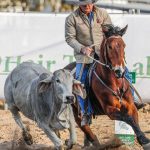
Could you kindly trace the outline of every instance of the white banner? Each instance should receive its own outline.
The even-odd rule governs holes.
[[[66,44],[64,36],[64,27],[65,19],[68,14],[31,14],[18,14],[4,13],[0,13],[0,97],[3,98],[4,96],[3,92],[5,79],[12,69],[22,62],[25,61],[33,61],[36,63],[41,64],[45,67],[50,71],[54,71],[55,70],[63,67],[68,64],[74,60],[73,54],[73,50]],[[149,90],[150,82],[150,53],[148,52],[150,49],[149,39],[150,31],[150,16],[146,15],[145,16],[139,15],[111,15],[114,24],[123,27],[127,24],[129,25],[127,32],[124,37],[126,45],[126,56],[127,66],[130,71],[136,71],[137,76],[135,85],[143,99],[147,100],[150,99],[150,94]]]

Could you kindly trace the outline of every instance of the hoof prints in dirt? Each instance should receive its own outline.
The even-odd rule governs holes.
[[[30,128],[30,132],[33,138],[33,145],[29,146],[25,144],[23,140],[21,131],[13,119],[10,112],[8,111],[0,110],[0,150],[45,150],[49,149],[50,150],[54,148],[49,146],[53,146],[52,143],[41,129],[37,127],[37,125],[32,121],[28,119],[22,115],[23,120],[24,124],[28,124]],[[93,125],[92,123],[91,128],[93,131],[99,138],[101,144],[107,143],[114,133],[114,121],[110,120],[107,116],[101,116],[96,119],[93,120]],[[150,113],[147,113],[139,112],[139,119],[140,125],[142,128],[143,132],[145,132],[147,137],[150,138],[150,133],[149,135],[150,127]],[[76,128],[77,134],[77,142],[78,146],[73,147],[73,150],[79,150],[83,149],[84,150],[89,149],[89,147],[87,148],[82,148],[83,144],[84,135],[78,127]],[[105,148],[105,150],[143,150],[143,149],[135,140],[135,143],[131,146],[129,146],[123,145],[117,148]],[[65,131],[61,132],[61,137],[64,142],[69,137],[69,133],[66,129]],[[94,149],[92,148],[94,147],[90,147],[90,150]],[[96,147],[95,150],[98,150],[98,147]]]
[[[0,144],[0,150],[54,150],[56,149],[52,146],[48,146],[41,144],[34,144],[31,146],[26,145],[23,141],[19,143],[12,141],[11,142],[7,142],[3,143]],[[72,150],[80,150],[81,148],[81,146],[79,145],[75,145]]]
[[[104,144],[98,145],[100,146],[92,147],[94,146],[86,147],[85,146],[84,150],[131,150],[129,149],[128,148],[128,147],[124,145],[125,144],[121,142],[121,140],[114,136],[115,137],[113,137]]]
[[[31,146],[29,146],[24,143],[19,143],[12,141],[11,142],[1,143],[0,146],[0,150],[54,150],[54,148],[52,147],[48,147],[45,145],[43,145],[41,144],[42,145],[38,144],[34,145],[34,144]]]
[[[39,144],[34,144],[31,146],[29,146],[24,143],[17,143],[13,141],[9,142],[8,142],[0,144],[0,150],[54,150],[54,147],[50,146],[49,147],[45,145]],[[123,145],[119,147],[111,147],[113,148],[106,146],[104,149],[104,147],[102,148],[101,146],[96,148],[91,146],[91,147],[80,148],[82,147],[79,145],[75,145],[72,150],[130,150],[132,149],[128,148],[128,146]],[[12,145],[14,145],[14,146],[12,149]]]
[[[2,144],[0,144],[0,150],[54,150],[54,147],[46,146],[47,145],[34,144],[30,146],[26,145],[24,141],[21,139],[17,142],[13,141],[9,142],[6,142]],[[125,146],[118,138],[114,137],[109,140],[109,141],[104,144],[102,144],[96,147],[93,146],[85,147],[84,148],[77,144],[78,145],[74,145],[72,150],[82,150],[80,149],[85,150],[129,150],[131,149],[127,147],[129,146]]]

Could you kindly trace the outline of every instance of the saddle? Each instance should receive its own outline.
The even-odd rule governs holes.
[[[90,64],[86,79],[85,86],[87,94],[87,97],[90,101],[92,107],[93,113],[94,118],[96,115],[104,115],[104,112],[101,106],[94,93],[91,86],[92,80],[93,72],[95,69],[96,65],[95,61],[94,63]]]
[[[90,100],[93,112],[93,116],[95,117],[97,115],[104,115],[104,112],[94,93],[91,87],[91,83],[93,74],[93,70],[95,69],[96,65],[96,63],[93,63],[86,66],[89,68],[88,71],[85,83],[85,87],[87,94],[87,98],[85,98]],[[72,63],[68,65],[63,69],[67,69],[73,72],[74,77],[75,79],[75,70],[76,62],[72,62]],[[80,108],[78,103],[77,106],[78,104],[78,109],[79,113],[77,114],[80,114]],[[88,106],[88,102],[86,106],[87,108]]]

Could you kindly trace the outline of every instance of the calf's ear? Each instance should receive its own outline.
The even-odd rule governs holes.
[[[85,99],[87,95],[86,92],[86,91],[83,84],[81,84],[81,82],[77,80],[74,79],[73,82],[73,93],[77,95],[83,97],[81,98]]]
[[[43,93],[44,92],[50,87],[52,79],[52,75],[45,73],[41,74],[40,77],[39,75],[40,81],[38,85],[38,93]]]

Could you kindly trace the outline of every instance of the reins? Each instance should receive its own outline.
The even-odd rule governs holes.
[[[143,103],[143,101],[140,95],[136,89],[132,84],[133,83],[129,83],[131,82],[125,77],[124,77],[128,82],[130,86],[135,92],[141,103]]]
[[[104,55],[105,63],[100,62],[102,61],[97,60],[94,58],[90,56],[86,56],[89,58],[101,65],[102,65],[108,68],[113,71],[115,69],[111,67],[112,66],[108,64],[108,62],[107,58],[106,53],[109,48],[108,49],[108,45],[106,45],[105,48]],[[97,43],[95,44],[91,44],[93,45],[89,46],[91,48],[95,46],[99,45],[101,44]],[[105,40],[104,43],[105,41],[104,45],[105,45],[107,41],[105,38]],[[120,38],[120,36],[117,37],[113,36],[111,37]]]
[[[88,57],[99,64],[104,66],[108,68],[109,68],[109,65],[106,64],[101,62],[98,60],[97,60],[94,58],[90,56],[86,56]],[[100,45],[98,42],[97,44],[93,44],[89,47],[91,48],[95,46]]]
[[[102,84],[102,85],[108,89],[113,95],[117,97],[120,103],[122,102],[122,98],[125,92],[123,89],[123,94],[122,92],[120,97],[117,93],[118,92],[116,92],[111,88],[99,77],[95,71],[94,69],[94,73],[97,78]],[[123,88],[124,90],[124,85]],[[120,92],[119,91],[119,93],[120,93]]]
[[[116,92],[105,83],[97,74],[94,68],[94,71],[93,71],[98,80],[100,81],[103,86],[107,88],[110,92],[118,98],[119,102],[123,101],[122,100],[122,98],[125,92],[124,89],[124,85],[123,88],[123,94],[122,92],[120,97],[117,93],[118,92]],[[108,46],[106,45],[104,53],[105,57],[104,55],[105,58],[105,61],[106,63],[103,63],[98,60],[97,60],[94,58],[90,56],[86,56],[88,57],[97,63],[108,68],[112,71],[112,70],[108,64],[107,64],[106,50],[107,52]],[[100,44],[98,43],[94,44],[93,44],[90,46],[91,48]],[[105,42],[104,45],[106,44],[106,40],[103,42]],[[117,38],[119,37],[114,37]]]
[[[104,66],[108,68],[110,67],[108,65],[101,62],[97,60],[90,56],[88,56],[88,57],[99,64]]]

